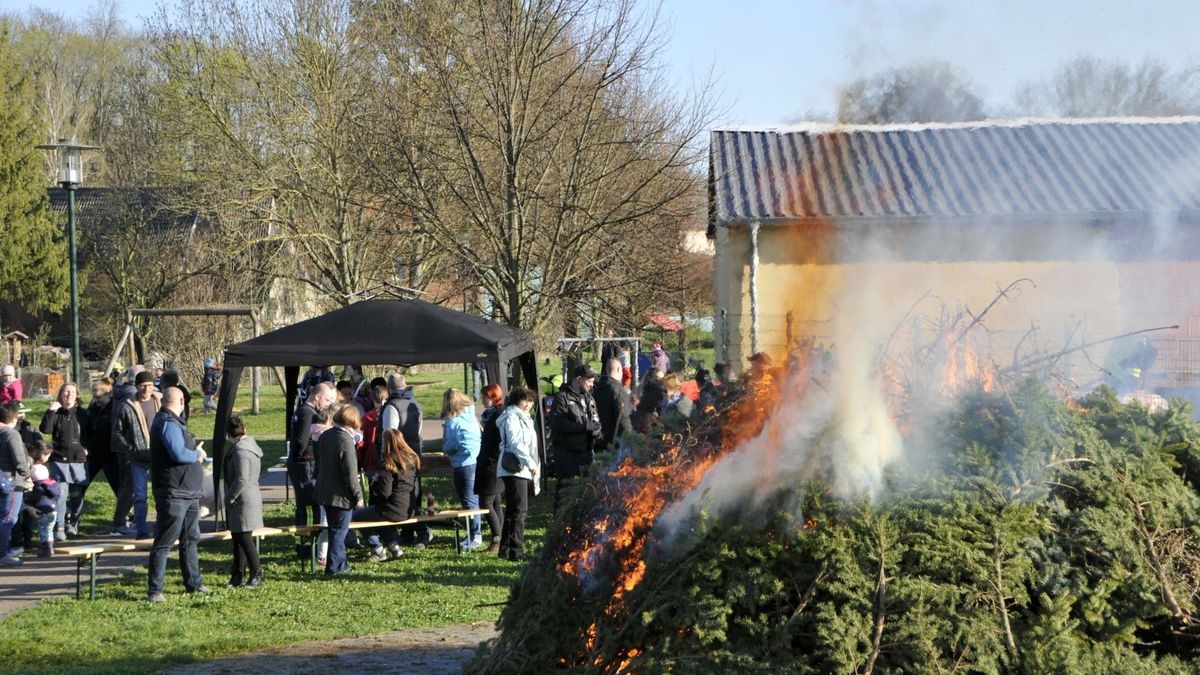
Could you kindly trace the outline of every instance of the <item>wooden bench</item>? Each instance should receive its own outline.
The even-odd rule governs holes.
[[[149,550],[153,545],[153,539],[144,540],[57,547],[56,554],[77,557],[76,599],[81,598],[82,580],[82,571],[85,565],[89,565],[89,599],[94,601],[95,597],[98,558],[105,554]],[[423,523],[450,522],[454,528],[454,542],[456,553],[461,556],[460,527],[469,530],[468,518],[487,515],[489,509],[458,509],[440,511],[432,515],[419,516],[396,522],[388,521],[365,521],[351,522],[350,529],[367,529],[413,525]],[[321,525],[284,525],[284,526],[258,528],[251,533],[257,547],[262,539],[269,536],[288,534],[300,537],[302,544],[309,546],[310,573],[316,571],[317,537],[328,528]],[[198,543],[232,540],[232,532],[223,530],[214,532],[202,533]]]
[[[77,572],[76,599],[81,598],[82,570],[85,565],[89,565],[89,600],[95,600],[95,594],[98,558],[104,554],[148,550],[153,546],[154,541],[150,539],[129,542],[118,542],[98,544],[83,544],[75,546],[56,547],[56,555],[72,556],[77,558]],[[202,533],[198,543],[204,543],[212,541],[226,541],[232,539],[232,532],[226,530],[206,533]],[[262,538],[283,533],[279,528],[265,527],[254,530],[251,534],[257,546]]]
[[[432,515],[417,516],[401,521],[352,521],[349,525],[350,530],[360,530],[406,526],[427,523],[448,522],[454,526],[454,542],[456,554],[461,555],[460,526],[469,532],[469,518],[485,516],[490,511],[486,509],[455,509],[440,511]],[[302,545],[306,542],[310,549],[310,572],[316,573],[317,543],[319,535],[327,530],[327,526],[319,525],[292,526],[279,527],[283,533],[291,533],[301,537]]]

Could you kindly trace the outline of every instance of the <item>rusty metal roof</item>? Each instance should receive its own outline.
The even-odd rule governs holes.
[[[1200,210],[1200,117],[1087,120],[1021,120],[947,124],[878,126],[816,125],[784,129],[714,130],[710,136],[710,225],[736,222],[821,218],[936,217],[990,216],[1014,214],[1082,214]]]

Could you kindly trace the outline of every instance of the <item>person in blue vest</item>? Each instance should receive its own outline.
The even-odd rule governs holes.
[[[190,594],[207,594],[211,592],[203,583],[199,569],[197,545],[200,539],[199,512],[203,486],[203,464],[207,455],[191,433],[181,416],[184,410],[184,393],[176,387],[168,387],[163,396],[163,407],[155,416],[150,432],[151,477],[157,515],[155,537],[149,557],[148,601],[154,603],[165,602],[164,581],[167,558],[174,542],[178,539],[180,563],[185,589]]]

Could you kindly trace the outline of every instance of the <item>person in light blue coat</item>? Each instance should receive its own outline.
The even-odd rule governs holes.
[[[447,456],[453,468],[453,483],[463,509],[479,509],[478,495],[474,491],[475,466],[481,447],[482,428],[475,415],[474,402],[463,392],[453,388],[447,390],[443,397],[442,417],[444,421],[442,450]],[[474,550],[482,546],[481,521],[479,515],[469,519],[469,534],[460,546],[467,550]]]
[[[503,481],[505,488],[505,516],[498,555],[506,560],[519,561],[524,558],[524,524],[531,492],[538,495],[541,470],[535,426],[530,411],[536,403],[536,395],[532,390],[521,387],[514,387],[509,394],[508,403],[497,422],[499,428],[501,452],[497,474]]]

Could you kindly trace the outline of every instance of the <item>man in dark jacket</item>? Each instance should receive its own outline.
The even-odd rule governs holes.
[[[88,415],[88,424],[84,432],[84,444],[88,451],[87,458],[87,474],[89,483],[102,472],[114,495],[118,494],[120,487],[120,472],[119,463],[111,448],[112,408],[111,381],[104,378],[95,382],[92,388],[93,398],[87,409]]]
[[[313,387],[308,398],[294,413],[291,424],[290,449],[287,465],[288,475],[296,494],[296,505],[294,524],[302,526],[308,524],[308,513],[311,509],[314,524],[321,522],[320,508],[313,500],[313,485],[316,468],[314,453],[316,446],[312,439],[312,425],[325,423],[324,413],[334,401],[336,393],[332,385],[326,382],[322,382]],[[297,554],[307,558],[308,552],[301,547],[297,549]]]
[[[594,458],[594,447],[602,441],[601,426],[595,402],[591,393],[598,374],[585,363],[574,367],[572,380],[562,385],[554,400],[550,414],[552,461],[556,478],[554,505],[556,511],[565,480],[580,476],[584,468],[590,466]]]
[[[166,563],[173,542],[179,541],[181,569],[186,592],[206,594],[211,592],[202,582],[199,568],[197,546],[200,537],[199,518],[200,500],[203,490],[203,464],[207,454],[196,442],[181,415],[184,409],[183,392],[176,387],[168,387],[163,396],[163,409],[155,416],[150,433],[151,472],[157,516],[155,537],[149,560],[148,601],[165,602],[163,591]]]
[[[140,539],[147,539],[152,536],[147,523],[148,503],[147,491],[150,461],[150,427],[159,410],[160,404],[153,382],[153,374],[143,370],[135,375],[134,383],[136,395],[117,403],[114,397],[113,426],[111,437],[111,447],[120,462],[121,480],[111,530],[118,534],[133,534]],[[134,515],[134,528],[131,533],[124,523],[131,507]]]
[[[621,385],[622,367],[618,358],[612,358],[606,362],[606,375],[598,378],[594,388],[593,394],[600,423],[604,448],[612,448],[615,439],[632,430],[631,414],[632,408],[629,392]]]

